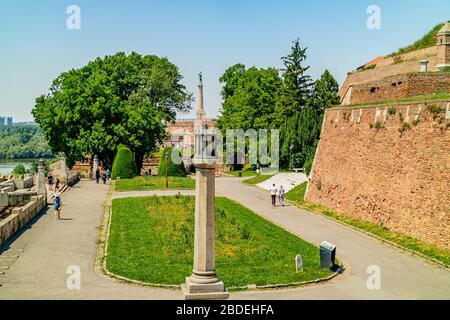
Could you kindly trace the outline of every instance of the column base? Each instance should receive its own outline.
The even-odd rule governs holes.
[[[186,278],[186,283],[182,284],[181,288],[186,300],[224,300],[229,298],[229,294],[226,290],[223,282],[219,280],[218,282],[206,284],[200,284],[192,282],[191,277]]]

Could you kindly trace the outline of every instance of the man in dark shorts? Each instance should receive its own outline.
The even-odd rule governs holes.
[[[48,177],[47,176],[48,180],[49,190],[52,190],[53,186],[53,177],[51,172],[49,172]]]

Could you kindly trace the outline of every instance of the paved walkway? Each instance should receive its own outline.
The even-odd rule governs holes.
[[[176,291],[155,289],[120,283],[95,272],[94,267],[96,252],[96,244],[103,215],[103,205],[109,186],[87,181],[82,181],[62,196],[63,206],[63,221],[57,223],[53,216],[53,210],[39,217],[25,230],[16,239],[12,244],[2,247],[0,252],[6,249],[0,256],[0,268],[8,265],[10,269],[0,269],[4,274],[0,276],[0,299],[183,299],[181,292]],[[71,290],[67,289],[66,281],[70,275],[66,273],[68,267],[73,265],[79,266],[81,271],[81,290]],[[18,255],[18,258],[10,258]]]
[[[217,180],[216,192],[241,203],[267,219],[286,228],[293,233],[314,244],[320,244],[323,240],[327,240],[337,245],[337,255],[347,263],[350,267],[343,276],[323,285],[284,291],[283,293],[275,291],[271,292],[246,292],[233,295],[234,298],[251,299],[395,299],[450,299],[450,271],[434,266],[417,257],[376,240],[361,233],[324,217],[293,206],[273,209],[267,191],[252,187],[245,186],[237,180],[232,178],[223,178]],[[381,270],[381,290],[368,290],[366,285],[368,277],[367,268],[372,265],[378,265]]]
[[[103,211],[102,205],[107,193],[108,186],[100,185],[87,181],[82,181],[63,196],[64,211],[63,216],[64,220],[59,223],[55,221],[51,211],[37,218],[20,234],[10,243],[0,249],[0,280],[0,299],[182,299],[181,292],[171,290],[155,289],[119,283],[94,271],[96,247]],[[237,178],[218,178],[216,188],[217,194],[240,202],[257,213],[311,242],[317,244],[326,239],[337,244],[338,256],[351,266],[345,274],[327,284],[295,289],[260,292],[233,293],[230,299],[432,299],[450,299],[450,272],[432,265],[419,259],[323,217],[294,207],[272,209],[266,191],[245,186]],[[366,286],[367,275],[366,270],[369,265],[378,265],[381,269],[381,290],[368,290]],[[81,290],[67,290],[66,282],[69,275],[65,272],[70,265],[80,266],[81,272]],[[174,194],[179,191],[146,191],[134,192],[114,193],[114,197],[121,197]],[[193,191],[180,191],[181,194],[193,194]]]

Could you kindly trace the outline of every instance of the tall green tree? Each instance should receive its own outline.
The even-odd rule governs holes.
[[[193,97],[181,83],[182,77],[177,67],[166,58],[162,58],[152,55],[143,56],[134,52],[129,55],[120,52],[114,55],[96,59],[84,67],[64,72],[53,82],[48,94],[38,97],[32,112],[36,121],[42,128],[53,152],[65,152],[69,162],[91,158],[94,154],[98,155],[103,165],[110,167],[119,143],[128,146],[135,156],[135,161],[139,173],[145,154],[155,151],[157,144],[165,135],[165,128],[161,122],[174,120],[177,112],[189,111]]]
[[[286,56],[281,58],[284,66],[281,70],[283,79],[283,85],[277,105],[277,121],[278,125],[304,108],[309,101],[313,84],[311,78],[307,73],[310,67],[305,65],[306,55],[307,48],[301,48],[300,41],[297,37],[293,42],[290,53]]]
[[[339,100],[338,92],[339,88],[338,84],[328,70],[325,70],[320,79],[314,82],[314,86],[311,93],[311,96],[305,107],[284,121],[280,130],[281,143],[280,158],[281,166],[287,168],[304,168],[306,173],[310,171],[315,154],[316,149],[320,139],[321,130],[325,108],[338,104]]]
[[[273,127],[273,123],[276,116],[275,109],[279,91],[282,85],[282,81],[277,70],[273,68],[263,69],[258,69],[254,67],[247,69],[241,64],[228,68],[219,80],[223,84],[222,95],[222,105],[221,114],[218,120],[218,127],[221,129],[243,129],[244,131],[250,129],[268,129]]]
[[[339,85],[335,78],[331,74],[328,70],[325,70],[319,79],[315,81],[312,96],[312,101],[319,113],[332,106],[340,104],[339,91]]]

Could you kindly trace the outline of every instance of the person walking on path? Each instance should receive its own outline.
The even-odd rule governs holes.
[[[56,178],[55,186],[55,190],[53,191],[58,192],[60,188],[60,182],[59,178]]]
[[[280,185],[279,194],[279,205],[280,205],[284,207],[285,205],[284,200],[285,194],[285,190],[282,185],[281,187]]]
[[[101,176],[103,184],[106,184],[107,180],[107,176],[105,172],[102,174],[102,178]]]
[[[47,179],[48,179],[49,191],[52,191],[53,187],[53,177],[51,172],[49,172]]]
[[[99,184],[100,176],[100,171],[97,167],[95,174],[96,179],[96,183]]]
[[[111,172],[110,171],[109,167],[106,171],[106,180],[109,181]]]
[[[272,206],[275,207],[276,205],[276,198],[278,191],[274,183],[272,187],[270,190],[271,194]]]
[[[60,221],[61,219],[62,203],[61,199],[61,195],[58,191],[58,193],[56,193],[54,200],[54,205],[55,217],[57,221]]]

